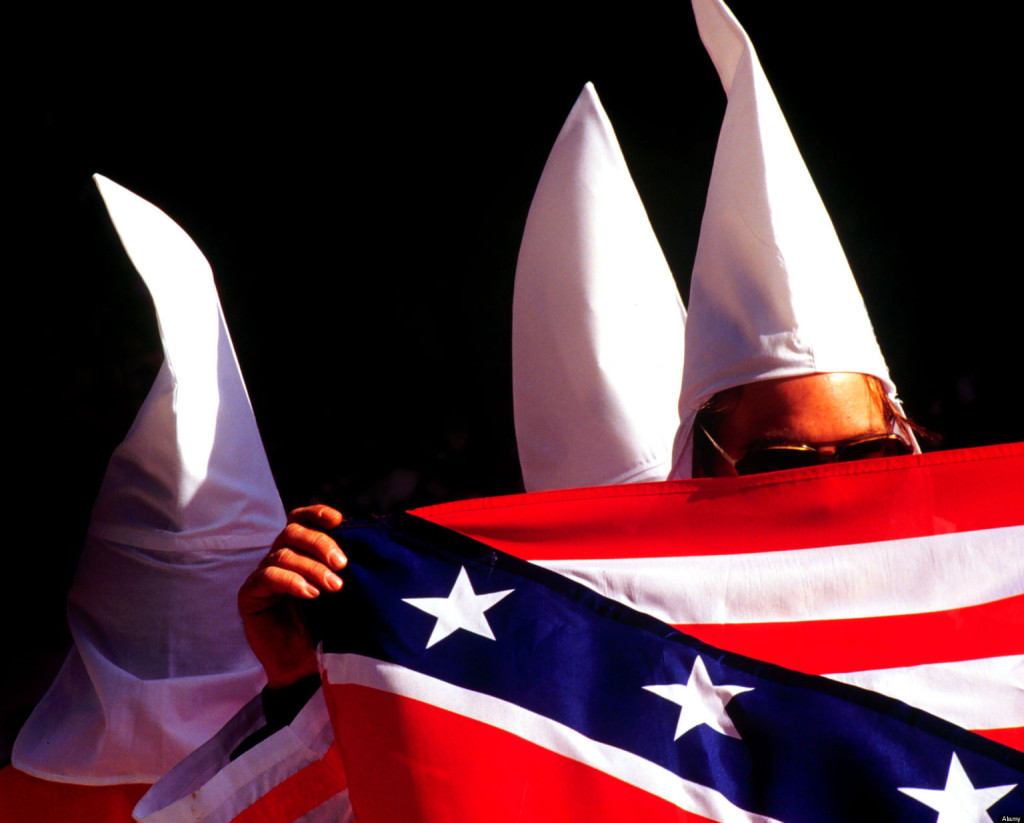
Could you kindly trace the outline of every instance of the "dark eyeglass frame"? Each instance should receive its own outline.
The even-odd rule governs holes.
[[[878,434],[816,445],[804,444],[786,444],[768,445],[751,449],[741,459],[735,460],[717,443],[704,426],[700,425],[701,430],[715,449],[729,464],[738,475],[743,476],[797,468],[802,468],[836,462],[847,462],[857,460],[906,455],[913,453],[913,446],[897,433]],[[835,448],[834,454],[822,454],[822,448]],[[771,465],[771,457],[779,458],[777,464]]]

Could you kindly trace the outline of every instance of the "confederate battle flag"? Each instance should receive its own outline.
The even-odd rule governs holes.
[[[288,726],[216,771],[211,746],[201,779],[196,755],[154,790],[146,819],[263,820],[350,814],[363,822],[401,820],[839,820],[976,821],[1010,819],[1024,812],[1024,611],[1024,447],[1004,446],[838,465],[743,478],[670,482],[523,495],[464,502],[342,526],[336,535],[350,559],[343,592],[320,599],[316,613],[330,726],[318,697]],[[286,812],[258,812],[267,796]],[[300,734],[317,740],[298,756]]]

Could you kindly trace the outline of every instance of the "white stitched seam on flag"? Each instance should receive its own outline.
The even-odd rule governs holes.
[[[346,789],[325,801],[321,804],[295,820],[294,823],[355,823],[354,813],[348,800],[348,790]]]
[[[1011,527],[851,545],[756,553],[689,557],[543,561],[539,564],[670,624],[792,622],[926,613],[973,606],[1024,593],[1024,526]]]
[[[231,762],[218,762],[211,778],[200,787],[158,810],[141,817],[142,823],[173,823],[184,819],[206,823],[227,823],[282,782],[324,756],[333,741],[333,733],[322,694],[317,693],[303,708],[289,726],[282,728]],[[176,766],[172,773],[185,769],[186,774],[203,766],[204,746]],[[226,747],[218,745],[217,750],[229,752],[240,740],[234,740]],[[152,800],[145,806],[140,805],[146,811],[154,805]]]
[[[773,819],[747,812],[735,806],[722,794],[710,788],[684,779],[664,768],[628,751],[594,741],[565,725],[511,703],[448,683],[397,665],[354,654],[324,654],[322,659],[327,681],[334,685],[355,684],[405,696],[503,730],[543,748],[603,772],[665,800],[688,812],[703,815],[717,821],[743,821],[747,823],[776,823]]]

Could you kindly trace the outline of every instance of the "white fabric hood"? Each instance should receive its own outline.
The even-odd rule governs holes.
[[[692,0],[700,35],[717,71],[728,98],[711,177],[690,289],[685,362],[679,405],[681,421],[674,448],[672,478],[683,478],[691,475],[693,420],[701,405],[721,390],[750,382],[824,372],[858,372],[879,377],[894,400],[896,394],[861,297],[829,217],[801,157],[747,35],[724,4],[716,0]]]
[[[15,744],[13,763],[21,770],[46,779],[87,784],[152,782],[212,734],[264,685],[263,671],[247,647],[236,605],[237,590],[285,524],[285,514],[273,480],[221,309],[209,264],[187,234],[158,208],[98,174],[95,180],[126,251],[148,287],[155,305],[166,359],[130,431],[111,457],[97,500],[67,609],[75,645],[57,678],[24,727]]]
[[[524,482],[528,491],[666,479],[670,465],[672,440],[678,425],[678,393],[682,372],[685,312],[672,276],[629,173],[611,125],[591,84],[587,84],[573,107],[549,155],[529,211],[517,265],[513,314],[513,379],[516,434]]]

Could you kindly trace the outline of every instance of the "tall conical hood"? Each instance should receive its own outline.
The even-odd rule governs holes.
[[[895,400],[895,392],[861,297],[833,227],[745,32],[720,0],[692,0],[701,39],[713,61],[728,98],[711,177],[690,290],[685,366],[680,401],[681,424],[674,447],[673,478],[691,476],[693,418],[701,405],[722,389],[756,381],[824,372],[857,372],[880,377]]]
[[[513,314],[513,373],[516,435],[525,486],[529,491],[665,479],[670,465],[672,438],[678,426],[677,403],[682,370],[685,311],[668,267],[627,168],[610,123],[591,84],[587,84],[574,105],[547,160],[528,215],[517,266]]]
[[[97,536],[157,548],[232,547],[264,542],[278,530],[283,511],[218,299],[210,266],[190,237],[158,208],[98,174],[96,181],[121,240],[153,297],[166,359],[128,435],[113,453],[94,509],[90,532]]]
[[[13,761],[23,771],[53,780],[90,784],[151,782],[215,732],[264,682],[261,667],[248,649],[237,612],[236,593],[243,579],[257,564],[286,521],[217,297],[209,264],[187,234],[158,208],[98,174],[96,181],[123,244],[150,291],[156,308],[165,360],[131,430],[110,458],[67,606],[75,646],[55,682],[17,738]]]

